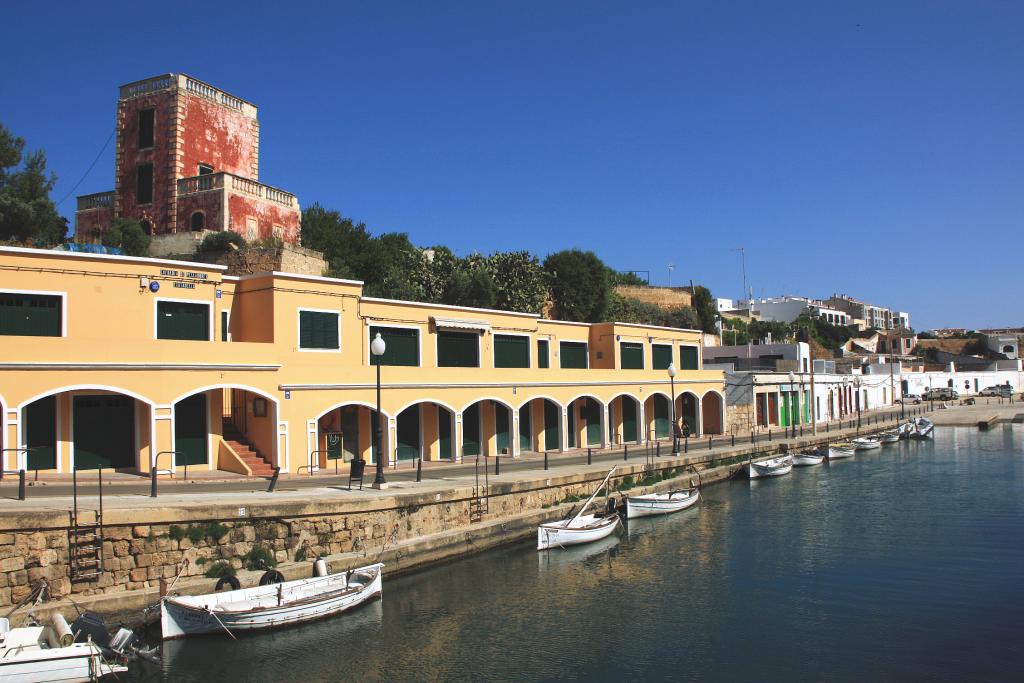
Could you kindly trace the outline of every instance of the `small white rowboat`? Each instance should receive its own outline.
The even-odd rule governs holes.
[[[748,464],[748,474],[751,479],[765,477],[783,476],[791,472],[793,465],[793,460],[791,456],[784,456],[758,462],[752,462]]]
[[[894,443],[898,442],[900,439],[900,433],[897,431],[888,431],[883,433],[878,437],[883,444]]]
[[[839,443],[831,444],[828,449],[828,459],[831,460],[854,457],[856,448],[852,443]]]
[[[378,563],[350,571],[206,595],[165,597],[161,603],[161,626],[163,640],[208,633],[263,630],[296,624],[323,618],[354,608],[382,594],[382,564]]]
[[[680,511],[691,507],[697,503],[700,497],[699,489],[691,488],[662,493],[656,493],[634,496],[628,496],[626,501],[627,513],[627,518],[632,519],[640,517],[667,514]]]
[[[921,439],[929,438],[934,436],[934,425],[932,421],[923,417],[917,417],[909,433],[910,438]]]
[[[570,520],[564,520],[538,525],[538,550],[545,550],[550,548],[581,544],[599,540],[609,536],[621,521],[617,513],[612,515],[600,517],[596,515],[580,515]]]
[[[95,681],[104,676],[126,672],[127,667],[106,662],[100,649],[94,642],[72,643],[73,637],[62,617],[63,629],[53,625],[10,628],[8,619],[0,617],[0,681],[7,683],[83,682]]]
[[[798,467],[812,466],[821,464],[824,459],[824,455],[813,453],[801,453],[792,455],[793,461],[793,466]]]
[[[879,440],[872,438],[856,438],[851,442],[857,451],[866,450],[872,450],[880,448],[881,444]]]

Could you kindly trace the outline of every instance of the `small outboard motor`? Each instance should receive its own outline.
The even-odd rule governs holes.
[[[328,568],[326,562],[323,557],[318,555],[314,561],[313,566],[313,577],[320,577],[327,576],[328,572]]]

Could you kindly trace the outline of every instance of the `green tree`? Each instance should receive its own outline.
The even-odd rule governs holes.
[[[789,324],[779,321],[774,321],[754,320],[749,323],[748,328],[748,333],[750,341],[759,342],[766,340],[770,337],[772,343],[785,343],[792,339],[792,329]]]
[[[751,340],[747,322],[738,318],[730,318],[722,317],[722,343],[729,345],[739,345],[746,344]]]
[[[62,242],[67,236],[67,222],[58,212],[49,195],[56,181],[56,176],[46,171],[46,154],[40,150],[24,154],[24,140],[13,134],[0,122],[0,239],[31,243],[40,246],[50,246]]]
[[[540,313],[547,296],[547,277],[538,259],[527,251],[515,251],[513,252],[496,252],[487,258],[487,267],[495,288],[495,307],[502,310],[533,313]]]
[[[698,286],[694,288],[692,300],[692,306],[696,314],[700,324],[699,329],[708,333],[712,333],[717,331],[716,323],[718,318],[717,307],[710,291],[706,287]]]
[[[329,265],[329,274],[334,277],[354,279],[361,279],[369,256],[371,237],[364,223],[357,223],[334,210],[325,209],[317,202],[303,210],[301,219],[300,240],[302,246],[322,252]]]
[[[369,240],[362,262],[356,270],[356,277],[364,282],[364,291],[367,295],[401,300],[420,301],[425,297],[419,282],[419,273],[422,267],[423,253],[411,243],[406,233],[386,233]]]
[[[146,234],[138,221],[128,218],[115,218],[108,229],[103,235],[101,241],[104,246],[119,248],[124,254],[134,256],[147,256],[151,240],[150,236]]]
[[[610,285],[613,287],[619,285],[642,286],[649,286],[649,282],[639,276],[634,272],[617,271],[613,269],[609,268],[608,272]]]
[[[455,272],[459,267],[460,261],[448,247],[442,246],[435,246],[423,250],[420,264],[416,272],[417,283],[423,293],[423,301],[438,303],[444,303],[450,299],[450,289]]]
[[[591,251],[584,252],[577,249],[561,251],[548,255],[543,264],[543,268],[548,274],[551,291],[559,317],[564,320],[584,322],[598,322],[602,321],[608,308],[611,288],[605,264]]]

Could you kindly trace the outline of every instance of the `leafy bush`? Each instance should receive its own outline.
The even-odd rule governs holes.
[[[213,564],[205,571],[204,575],[208,578],[219,578],[227,576],[234,576],[237,572],[228,562],[218,561]]]
[[[255,545],[242,559],[245,568],[251,570],[257,570],[273,568],[277,565],[273,552],[264,546],[260,545]]]
[[[102,235],[101,242],[104,246],[120,248],[124,254],[134,256],[144,256],[148,255],[151,238],[144,230],[137,220],[125,218],[115,218],[106,232]]]
[[[244,237],[238,233],[231,231],[220,231],[206,235],[198,248],[200,252],[225,252],[231,249],[231,245],[240,249],[246,247],[247,243]]]
[[[217,522],[212,522],[201,525],[190,525],[187,527],[183,527],[176,525],[171,525],[168,535],[171,539],[179,541],[185,538],[187,538],[195,544],[207,538],[211,538],[218,541],[230,531],[230,528]]]
[[[295,554],[295,558],[294,558],[296,562],[300,562],[304,561],[307,557],[307,549],[305,545],[303,545],[297,550]]]

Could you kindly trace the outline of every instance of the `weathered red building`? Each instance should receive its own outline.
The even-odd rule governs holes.
[[[75,225],[76,241],[96,240],[109,226],[114,217],[136,218],[151,235],[204,230],[232,230],[251,240],[275,236],[290,244],[299,242],[300,207],[295,195],[259,182],[259,126],[256,106],[184,74],[167,74],[121,86],[117,109],[115,179],[115,190],[78,197]]]

